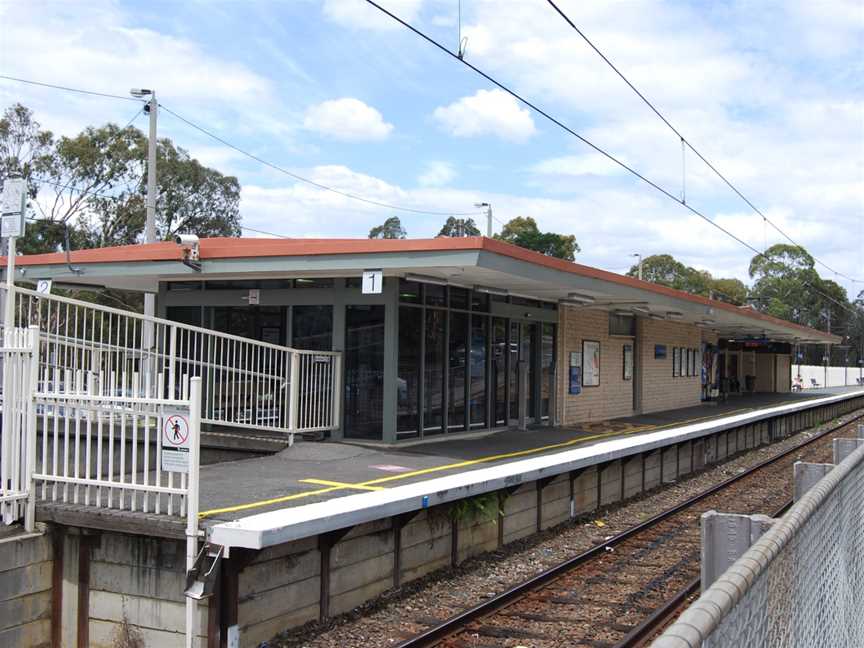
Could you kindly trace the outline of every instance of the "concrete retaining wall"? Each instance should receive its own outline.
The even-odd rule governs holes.
[[[43,533],[16,536],[0,539],[0,627],[0,646],[46,647],[51,645],[52,589],[53,554],[51,536]]]
[[[466,503],[448,504],[292,542],[257,552],[235,549],[223,563],[216,596],[198,605],[198,645],[218,647],[235,625],[243,647],[255,647],[284,630],[314,620],[347,612],[391,589],[574,518],[605,515],[602,510],[734,455],[849,412],[862,404],[858,398],[715,434],[707,437],[513,486]],[[148,646],[181,647],[185,640],[185,545],[176,540],[56,527],[52,534],[0,541],[0,646],[50,646],[52,634],[62,648],[115,648],[125,627]]]

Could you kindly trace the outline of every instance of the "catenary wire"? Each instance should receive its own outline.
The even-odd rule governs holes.
[[[160,103],[159,107],[187,125],[220,143],[243,155],[296,180],[326,191],[368,204],[398,211],[427,215],[444,216],[480,216],[483,212],[468,212],[434,211],[404,207],[370,199],[348,192],[334,188],[301,176],[243,149],[184,117]]]
[[[129,96],[118,95],[107,93],[53,84],[20,78],[6,75],[0,75],[0,79],[2,79],[37,86],[59,90],[81,94],[122,100],[126,101],[141,102],[141,99]]]
[[[291,177],[296,180],[339,195],[368,204],[398,211],[427,215],[442,216],[480,216],[482,212],[460,212],[423,210],[399,206],[369,199],[322,184],[301,176],[279,166],[242,149],[184,117],[160,103],[159,107],[198,131],[251,159]],[[41,82],[5,75],[0,75],[0,79],[8,80],[31,85],[88,95],[105,97],[140,102],[137,98],[124,96]]]
[[[464,65],[483,78],[579,140],[615,164],[711,225],[754,253],[757,257],[768,258],[765,254],[713,220],[689,204],[683,202],[669,191],[580,134],[535,104],[465,59],[460,57],[439,42],[379,4],[374,0],[364,0],[369,4],[444,53]],[[808,282],[804,282],[805,285],[831,301],[835,300]],[[854,313],[850,306],[837,303]]]
[[[663,122],[667,127],[679,137],[682,143],[693,152],[696,156],[742,200],[769,225],[796,247],[806,249],[792,238],[769,218],[748,198],[677,129],[643,93],[638,89],[587,36],[553,0],[547,0],[548,3],[564,20],[626,84]],[[835,269],[811,254],[815,261],[831,272],[854,283],[862,283],[864,280],[853,278]]]

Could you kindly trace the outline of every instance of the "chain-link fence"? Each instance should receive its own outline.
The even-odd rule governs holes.
[[[653,648],[740,648],[744,647],[803,648],[864,646],[864,485],[864,449],[862,445],[808,492],[728,570],[653,644]]]

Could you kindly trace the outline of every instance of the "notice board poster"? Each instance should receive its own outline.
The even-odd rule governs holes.
[[[600,343],[596,341],[583,340],[583,359],[582,382],[584,387],[600,386]]]
[[[582,385],[582,354],[579,352],[571,352],[570,357],[568,393],[571,395],[578,395],[581,393]]]

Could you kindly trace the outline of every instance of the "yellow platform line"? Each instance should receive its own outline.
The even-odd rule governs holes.
[[[625,436],[648,431],[658,431],[672,427],[684,426],[699,421],[726,416],[748,410],[748,407],[735,410],[661,425],[648,424],[624,430],[612,430],[607,432],[577,437],[563,442],[494,455],[397,474],[356,483],[333,482],[311,478],[297,480],[303,483],[328,485],[325,488],[269,499],[209,510],[199,513],[200,518],[206,517],[222,513],[230,513],[257,508],[340,490],[352,489],[367,490],[377,490],[375,486],[404,479],[431,474],[497,461],[533,455],[552,450],[564,448],[612,436]]]
[[[299,482],[320,485],[337,487],[345,489],[355,489],[369,491],[374,491],[385,490],[384,487],[369,485],[362,483],[353,483],[339,482],[310,478],[298,480]]]

